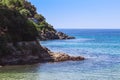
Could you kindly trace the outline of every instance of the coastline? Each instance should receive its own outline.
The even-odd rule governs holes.
[[[6,2],[2,0],[1,5],[0,11],[3,13],[0,13],[0,14],[2,21],[0,21],[0,65],[15,65],[20,64],[18,65],[27,64],[31,64],[41,62],[57,62],[71,60],[81,60],[85,58],[78,56],[79,57],[70,56],[66,54],[62,53],[57,53],[55,54],[48,49],[41,46],[38,40],[44,40],[67,39],[74,39],[75,37],[70,36],[62,32],[58,32],[54,29],[52,25],[50,25],[42,15],[37,13],[36,8],[36,7],[27,1],[25,0],[9,1],[9,0]],[[12,3],[17,3],[15,4],[10,4]],[[16,6],[14,7],[9,7],[11,6]],[[20,3],[20,5],[17,4]],[[8,5],[9,4],[11,5]]]
[[[20,65],[33,64],[37,63],[52,62],[57,62],[70,61],[68,60],[75,61],[80,61],[85,59],[84,57],[78,56],[71,56],[65,53],[57,52],[53,52],[48,49],[49,48],[43,47],[39,44],[38,43],[37,41],[31,41],[29,42],[19,42],[17,43],[17,47],[14,46],[13,43],[11,43],[7,44],[7,47],[13,52],[9,53],[12,55],[4,55],[4,56],[0,58],[0,64],[1,66],[12,65]]]

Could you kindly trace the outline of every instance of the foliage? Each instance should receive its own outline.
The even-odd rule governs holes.
[[[31,40],[35,40],[35,38],[37,35],[37,31],[35,27],[33,26],[35,25],[30,25],[33,23],[30,24],[28,19],[23,16],[17,11],[8,9],[9,8],[3,8],[5,9],[0,9],[0,21],[1,19],[0,23],[0,27],[2,28],[7,27],[8,28],[8,32],[7,30],[6,34],[12,37],[9,38],[9,41],[15,41],[13,42],[18,41],[22,41]]]
[[[27,17],[31,16],[31,14],[29,10],[25,9],[21,9],[20,12],[23,16]]]
[[[21,11],[21,9],[25,9],[29,11],[31,15],[30,14],[31,17],[35,15],[33,14],[36,14],[36,9],[33,4],[32,6],[31,3],[25,0],[1,0],[1,4],[5,6],[6,6],[11,9],[15,9],[19,11]]]
[[[33,38],[34,34],[35,36],[39,33],[36,33],[43,30],[45,31],[49,30],[50,31],[54,31],[56,30],[52,27],[54,26],[52,26],[46,22],[45,18],[40,13],[39,15],[36,11],[36,8],[29,2],[25,0],[1,0],[0,5],[1,3],[0,10],[0,27],[5,27],[7,26],[9,30],[9,32],[8,30],[9,35],[7,33],[7,36],[14,35],[14,38],[13,36],[8,38],[8,41],[14,41],[29,40],[29,38],[22,38],[24,37],[28,37],[26,36],[31,35]],[[16,32],[19,32],[17,35]],[[22,37],[19,37],[20,36]]]
[[[36,14],[35,13],[34,18],[40,22],[45,21],[45,18],[40,14]]]
[[[30,19],[31,17],[31,20],[34,20],[30,22],[32,22],[38,31],[40,31],[44,29],[53,30],[54,30],[53,27],[46,22],[44,16],[42,16],[42,15],[37,13],[36,10],[37,9],[33,6],[35,5],[33,5],[29,2],[25,0],[1,0],[2,7],[3,5],[9,8],[10,9],[16,10],[17,11],[24,16]]]
[[[55,31],[55,29],[51,25],[47,23],[43,15],[37,13],[36,10],[36,8],[31,3],[26,0],[0,0],[0,54],[1,52],[5,53],[6,51],[9,52],[10,50],[7,51],[5,45],[6,47],[6,43],[10,42],[15,43],[21,41],[32,41],[37,39],[35,38],[37,38],[39,34],[38,32],[42,31],[42,30],[46,31],[50,30],[48,31]]]

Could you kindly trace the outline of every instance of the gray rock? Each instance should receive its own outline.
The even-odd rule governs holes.
[[[51,56],[54,60],[54,62],[69,61],[69,60],[74,61],[78,61],[86,59],[85,58],[80,56],[76,56],[75,58],[75,56],[71,56],[67,54],[63,53],[57,53],[51,52],[50,54]]]
[[[48,40],[61,39],[75,39],[75,37],[69,36],[63,33],[63,32],[49,31],[41,31],[39,34],[39,35],[40,40]]]
[[[0,56],[0,65],[16,65],[31,64],[37,63],[50,62],[58,62],[70,60],[74,61],[83,60],[84,60],[84,57],[79,56],[75,57],[74,56],[70,56],[67,54],[63,53],[59,53],[51,52],[48,48],[44,47],[43,47],[35,41],[31,41],[33,42],[18,42],[16,46],[13,45],[13,43],[9,43],[7,46],[8,48],[6,49],[9,49],[7,54]]]

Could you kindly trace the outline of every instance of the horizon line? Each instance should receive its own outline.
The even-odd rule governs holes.
[[[120,29],[120,28],[57,28],[53,27],[56,29]]]

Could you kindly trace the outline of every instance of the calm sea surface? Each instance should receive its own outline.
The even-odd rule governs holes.
[[[74,56],[81,55],[87,58],[83,61],[71,61],[56,63],[48,63],[32,65],[18,66],[8,66],[0,68],[0,80],[120,80],[120,30],[111,30],[113,29],[107,30],[101,30],[93,29],[95,30],[84,29],[78,30],[80,29],[61,29],[57,30],[60,31],[64,32],[69,35],[77,37],[75,38],[77,39],[65,40],[59,40],[41,41],[40,44],[47,47],[53,51],[58,52],[64,52]]]

